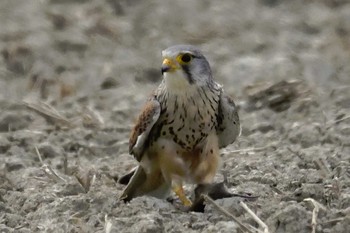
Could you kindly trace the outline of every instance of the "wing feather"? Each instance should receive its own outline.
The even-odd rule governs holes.
[[[150,132],[152,128],[159,118],[161,110],[160,103],[154,98],[146,103],[131,133],[129,141],[129,153],[135,156],[135,158],[139,161],[141,160],[146,144]]]
[[[238,113],[237,108],[233,100],[227,95],[222,91],[221,95],[220,96],[218,120],[218,126],[217,130],[219,141],[219,148],[222,148],[228,146],[228,145],[233,143],[238,136],[239,136],[241,132],[241,128]]]

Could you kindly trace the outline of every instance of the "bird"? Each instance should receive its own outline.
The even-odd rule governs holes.
[[[119,198],[128,201],[137,196],[148,195],[160,198],[166,198],[174,192],[184,206],[191,206],[192,202],[186,195],[183,186],[187,184],[203,185],[212,183],[220,165],[220,149],[232,144],[241,133],[241,129],[237,107],[232,99],[225,93],[222,85],[214,81],[209,63],[198,47],[191,45],[174,45],[162,51],[162,60],[161,71],[163,79],[147,100],[131,132],[129,142],[129,152],[138,161],[138,165],[131,173],[127,174],[127,185]]]

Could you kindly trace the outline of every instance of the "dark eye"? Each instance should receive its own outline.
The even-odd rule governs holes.
[[[186,53],[182,55],[181,60],[182,62],[187,63],[191,61],[192,59],[192,55],[187,53]]]

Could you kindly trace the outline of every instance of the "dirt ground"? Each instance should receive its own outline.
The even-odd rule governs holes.
[[[350,232],[350,2],[345,0],[241,0],[197,1],[185,0],[173,1],[151,0],[1,0],[0,8],[0,232],[241,232],[237,223],[211,204],[207,204],[204,213],[184,212],[175,204],[150,197],[139,197],[126,204],[117,199],[124,186],[115,181],[137,164],[128,153],[128,136],[132,125],[146,97],[160,82],[161,50],[172,45],[182,43],[199,45],[210,62],[215,78],[235,100],[238,106],[243,129],[242,134],[235,143],[222,151],[222,167],[217,176],[217,181],[224,181],[231,192],[260,196],[255,200],[245,200],[236,197],[217,200],[216,203],[228,211],[246,226],[262,229],[239,203],[243,201],[268,226],[269,232],[316,232],[321,233]],[[189,196],[193,191],[193,186],[185,186]]]

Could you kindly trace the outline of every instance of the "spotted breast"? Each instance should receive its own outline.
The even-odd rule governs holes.
[[[205,87],[197,88],[192,92],[186,93],[186,95],[177,95],[167,92],[165,88],[161,85],[156,93],[156,97],[161,106],[161,111],[159,120],[153,129],[154,131],[150,144],[154,142],[159,138],[171,139],[185,150],[190,151],[194,150],[196,146],[200,144],[217,126],[217,116],[219,104],[220,92],[220,87],[216,85],[210,88]]]

